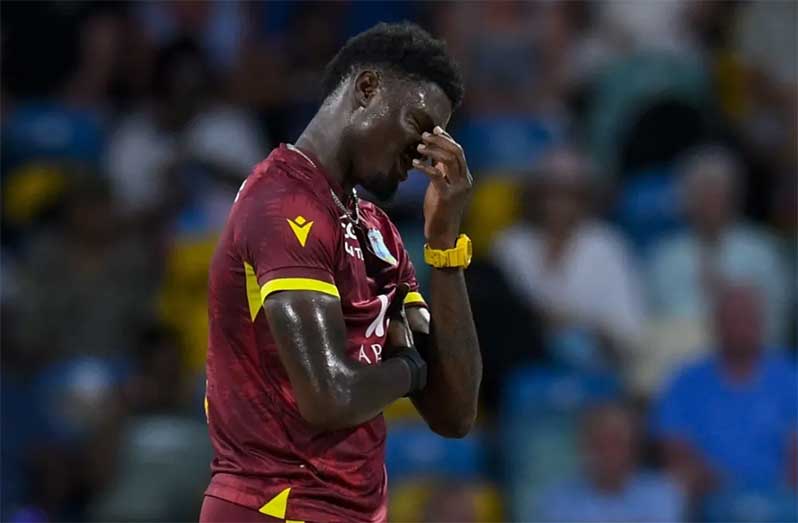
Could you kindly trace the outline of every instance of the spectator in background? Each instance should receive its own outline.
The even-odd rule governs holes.
[[[679,479],[695,501],[705,494],[718,489],[731,490],[757,490],[774,493],[795,479],[798,409],[795,364],[779,354],[766,350],[763,334],[764,324],[762,299],[756,288],[746,284],[727,283],[720,286],[715,296],[715,325],[718,346],[714,353],[688,365],[676,373],[660,398],[653,417],[654,436],[663,444],[666,464],[675,477]]]
[[[179,39],[162,50],[156,64],[154,76],[155,98],[150,105],[133,114],[121,123],[112,136],[106,156],[106,168],[110,178],[114,196],[125,214],[134,216],[175,212],[181,202],[185,213],[202,232],[218,230],[224,221],[238,186],[267,150],[257,126],[239,109],[221,103],[212,96],[212,76],[204,53],[196,43],[189,39]]]
[[[674,522],[683,520],[685,505],[681,492],[666,478],[654,473],[641,471],[639,464],[640,435],[637,420],[631,411],[622,405],[609,403],[589,409],[583,421],[581,444],[584,463],[584,477],[567,481],[544,490],[540,496],[538,521],[571,521],[576,522],[599,521],[663,521]]]
[[[480,521],[477,506],[476,489],[466,483],[449,482],[445,485],[438,485],[437,488],[433,488],[425,507],[423,521],[433,523],[473,523]]]
[[[159,269],[159,260],[145,247],[146,242],[122,226],[104,181],[91,173],[76,180],[70,188],[61,220],[29,239],[17,268],[14,303],[17,334],[28,358],[41,364],[64,357],[77,355],[120,356],[131,348],[131,335],[136,327],[153,314],[152,305]]]
[[[155,324],[146,327],[139,335],[135,349],[135,369],[124,390],[130,415],[119,430],[116,466],[107,473],[102,489],[92,498],[88,508],[88,521],[196,521],[198,516],[196,503],[186,501],[200,498],[210,475],[207,464],[212,456],[201,404],[191,405],[188,375],[180,359],[180,349],[174,333],[164,326]]]
[[[177,334],[167,326],[157,324],[146,327],[139,335],[139,339],[134,351],[136,370],[126,386],[126,398],[132,414],[149,414],[185,412],[190,403],[192,383],[184,368]]]
[[[557,358],[563,358],[570,363],[605,366],[609,362],[623,364],[625,354],[636,349],[642,328],[644,314],[638,275],[621,237],[609,226],[592,217],[590,205],[592,196],[589,164],[581,153],[571,148],[561,148],[549,154],[542,162],[536,186],[536,202],[528,206],[540,212],[537,222],[527,220],[506,230],[496,240],[493,249],[494,260],[508,281],[536,314],[544,318],[548,326],[550,345]]]
[[[719,147],[703,147],[691,154],[684,164],[683,199],[690,228],[658,245],[652,255],[650,281],[655,314],[660,318],[689,317],[704,320],[707,315],[709,297],[718,281],[726,278],[751,280],[763,293],[765,340],[770,344],[778,344],[784,341],[789,282],[781,255],[773,239],[765,232],[742,221],[740,217],[740,164],[730,151]]]
[[[199,41],[208,52],[209,61],[215,68],[226,72],[234,67],[239,57],[242,44],[249,35],[248,31],[247,16],[253,5],[243,2],[230,2],[218,0],[197,2],[141,2],[131,4],[131,10],[136,21],[151,40],[159,47],[165,47],[181,35],[187,34]]]
[[[99,162],[105,142],[111,103],[111,87],[114,80],[121,49],[123,9],[109,4],[73,5],[70,10],[56,3],[40,2],[36,4],[12,2],[3,6],[3,73],[2,172],[2,179],[14,174],[14,169],[32,163],[49,165],[67,163],[95,168]]]

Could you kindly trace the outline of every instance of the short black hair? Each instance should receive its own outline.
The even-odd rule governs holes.
[[[445,92],[454,109],[461,103],[464,92],[463,80],[457,65],[448,54],[446,44],[441,40],[436,39],[418,25],[408,22],[393,24],[381,23],[349,39],[328,64],[326,68],[323,83],[325,100],[356,67],[373,66],[383,68],[416,79],[430,81],[436,84]]]

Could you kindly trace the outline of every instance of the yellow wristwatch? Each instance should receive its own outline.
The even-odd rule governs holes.
[[[434,249],[430,248],[426,243],[424,247],[424,259],[426,263],[436,268],[466,268],[470,265],[472,257],[472,243],[470,238],[464,234],[460,234],[454,248],[444,250]]]

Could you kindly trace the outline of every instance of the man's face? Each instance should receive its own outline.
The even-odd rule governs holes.
[[[606,488],[617,488],[623,485],[630,474],[636,467],[637,438],[634,422],[628,413],[615,407],[598,410],[587,425],[583,441],[583,448],[587,462],[588,472],[593,481]]]
[[[695,227],[702,231],[719,231],[726,227],[733,219],[736,209],[735,195],[729,175],[717,172],[722,166],[707,165],[695,169],[706,169],[708,172],[694,172],[686,185],[687,195],[687,210],[691,221]]]
[[[353,114],[349,131],[350,145],[352,152],[354,178],[364,187],[383,202],[391,198],[412,167],[412,159],[421,157],[416,148],[423,132],[432,132],[435,126],[446,127],[451,114],[451,103],[443,91],[436,85],[430,82],[403,80],[382,76],[377,87],[361,108],[357,108]]]
[[[728,285],[719,291],[715,307],[715,322],[718,340],[723,354],[736,355],[742,355],[757,352],[761,347],[764,329],[760,296],[758,290],[752,286],[740,284],[741,285]]]
[[[547,159],[543,168],[542,176],[540,209],[543,225],[549,231],[562,234],[574,228],[581,220],[587,212],[588,200],[588,188],[586,166],[584,160],[574,152],[565,150],[552,153]]]

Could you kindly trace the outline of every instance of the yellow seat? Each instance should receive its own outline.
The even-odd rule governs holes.
[[[464,229],[472,239],[474,257],[479,258],[489,254],[491,244],[496,234],[517,221],[520,215],[523,189],[520,183],[514,179],[499,174],[495,174],[488,178],[479,181],[474,188],[472,201],[465,219]]]
[[[184,352],[184,362],[191,371],[199,371],[204,367],[207,350],[208,323],[207,318],[207,293],[208,271],[218,237],[215,235],[196,238],[183,238],[176,241],[167,256],[165,275],[159,299],[159,312],[162,320],[177,331]]]
[[[435,504],[439,499],[440,493],[449,491],[452,486],[450,481],[432,479],[408,480],[396,485],[390,484],[389,507],[389,520],[410,523],[428,521],[428,513],[431,508],[437,508]],[[502,496],[497,487],[489,483],[476,481],[472,483],[460,484],[456,487],[461,491],[456,494],[462,499],[462,503],[472,503],[470,510],[473,516],[473,521],[491,523],[504,521],[504,514]]]

